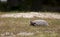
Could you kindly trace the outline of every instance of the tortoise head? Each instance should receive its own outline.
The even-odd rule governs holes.
[[[35,26],[36,22],[35,24],[33,21],[30,21],[30,25]]]

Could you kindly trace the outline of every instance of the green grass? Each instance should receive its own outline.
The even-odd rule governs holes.
[[[44,20],[48,21],[49,25],[50,26],[30,26],[29,21],[30,23],[30,20],[42,19],[43,18],[30,18],[32,19],[24,18],[0,18],[0,34],[6,32],[11,32],[15,34],[16,34],[22,31],[29,32],[34,32],[35,34],[31,36],[16,36],[19,37],[60,37],[60,19],[44,19]],[[37,32],[38,31],[40,32]]]

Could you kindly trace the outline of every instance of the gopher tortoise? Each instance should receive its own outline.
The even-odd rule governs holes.
[[[33,20],[35,21],[30,21],[30,25],[35,26],[49,26],[48,22],[45,20]]]

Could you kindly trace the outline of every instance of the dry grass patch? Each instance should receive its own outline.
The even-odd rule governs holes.
[[[20,32],[31,32],[36,33],[34,35],[30,36],[20,36],[23,37],[60,37],[59,35],[60,33],[60,18],[59,20],[57,19],[43,19],[47,21],[48,21],[48,22],[50,26],[42,26],[36,27],[38,26],[33,27],[35,26],[30,26],[29,21],[30,23],[30,20],[40,19],[42,18],[30,18],[32,19],[24,18],[0,18],[0,34],[6,32],[10,32],[14,33],[17,37],[21,37],[16,35],[17,34]]]

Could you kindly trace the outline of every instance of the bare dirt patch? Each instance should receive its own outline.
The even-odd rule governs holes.
[[[60,19],[60,14],[56,13],[42,13],[38,12],[40,13],[34,12],[30,12],[28,13],[8,13],[0,15],[0,17],[4,18],[8,17],[19,18],[23,17],[24,18],[32,18],[36,17],[41,18],[51,18],[56,19]]]

